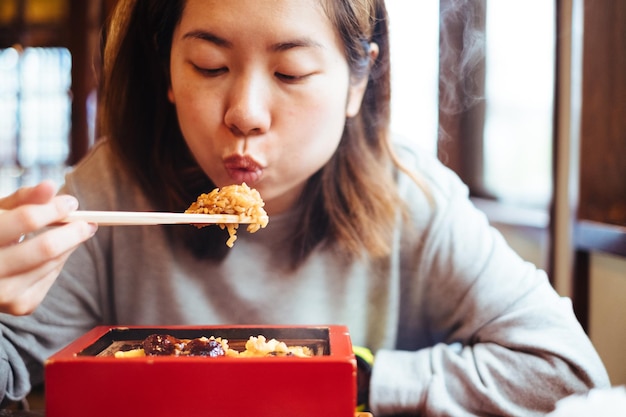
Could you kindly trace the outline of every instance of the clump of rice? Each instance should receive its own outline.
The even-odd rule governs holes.
[[[308,357],[312,356],[311,350],[305,346],[288,346],[283,342],[273,339],[267,340],[262,334],[257,337],[251,336],[245,344],[245,351],[240,352],[238,356],[249,357],[280,356],[289,356]]]
[[[269,218],[266,212],[263,208],[265,204],[259,193],[256,189],[252,189],[245,183],[238,185],[232,185],[214,189],[209,193],[203,193],[197,199],[185,212],[195,214],[227,214],[238,215],[240,222],[248,222],[247,232],[253,233],[264,227],[268,224]],[[222,229],[227,228],[229,235],[227,246],[232,247],[237,238],[236,233],[239,223],[234,223],[230,224],[218,224]],[[197,227],[202,227],[207,225],[197,225]]]

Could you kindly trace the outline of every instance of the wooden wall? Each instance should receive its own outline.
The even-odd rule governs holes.
[[[581,126],[579,195],[578,218],[603,223],[626,226],[626,0],[586,0],[584,18],[582,122]]]

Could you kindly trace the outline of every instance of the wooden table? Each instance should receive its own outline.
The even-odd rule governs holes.
[[[0,417],[45,417],[45,413],[42,411],[13,410],[11,409],[0,409]]]

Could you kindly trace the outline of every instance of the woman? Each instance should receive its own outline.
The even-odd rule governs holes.
[[[33,187],[23,187],[12,194],[0,199],[0,312],[17,315],[30,314],[42,300],[58,275],[68,257],[77,246],[95,234],[97,226],[83,222],[76,222],[47,230],[42,230],[47,226],[66,217],[72,211],[78,209],[78,201],[74,197],[66,195],[54,197],[56,189],[51,182],[45,181]],[[25,241],[26,234],[32,237]]]
[[[259,190],[270,218],[269,226],[251,235],[241,231],[233,249],[225,247],[226,232],[214,227],[141,227],[103,228],[69,258],[63,271],[40,308],[27,318],[2,317],[0,376],[12,375],[3,395],[19,398],[42,379],[41,361],[97,324],[167,325],[172,324],[347,324],[354,344],[369,347],[376,357],[365,395],[375,415],[544,415],[562,397],[609,383],[598,355],[575,319],[569,303],[554,292],[544,273],[520,259],[469,202],[466,187],[433,157],[389,136],[389,55],[386,13],[383,0],[229,1],[123,1],[110,24],[105,52],[100,121],[105,136],[67,178],[64,191],[75,196],[86,210],[184,210],[201,192],[243,182]],[[34,334],[39,344],[20,343]]]

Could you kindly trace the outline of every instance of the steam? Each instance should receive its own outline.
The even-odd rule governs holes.
[[[485,27],[485,12],[486,4],[485,0],[440,0],[440,110],[449,114],[455,114],[466,111],[484,98]]]

